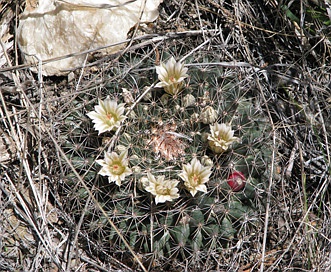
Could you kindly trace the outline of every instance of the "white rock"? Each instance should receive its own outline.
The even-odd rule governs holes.
[[[25,64],[36,64],[31,70],[38,73],[38,60],[42,60],[43,65],[42,72],[45,75],[65,75],[69,73],[71,69],[82,66],[86,57],[86,54],[75,55],[84,51],[114,44],[125,41],[129,31],[136,23],[154,21],[158,16],[158,6],[164,0],[63,0],[40,0],[39,6],[34,10],[29,12],[25,11],[22,15],[18,29],[18,40]],[[125,46],[125,44],[120,44],[100,50],[104,54],[116,52]],[[55,58],[60,58],[60,60],[48,62],[46,61]],[[69,54],[76,54],[72,57],[63,57]]]

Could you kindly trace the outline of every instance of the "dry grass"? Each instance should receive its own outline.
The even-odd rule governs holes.
[[[8,24],[6,40],[2,38],[2,48],[14,41],[5,56],[6,62],[0,69],[1,92],[0,123],[1,143],[0,182],[0,271],[7,271],[251,271],[331,271],[331,211],[330,150],[331,104],[330,27],[322,22],[327,19],[327,11],[310,2],[298,1],[287,10],[278,1],[263,1],[167,0],[160,7],[160,16],[152,27],[137,31],[148,32],[137,36],[126,50],[125,54],[105,57],[95,56],[93,63],[75,71],[73,79],[55,77],[41,78],[20,65],[20,55],[16,50],[15,31],[24,2],[0,1],[0,21]],[[201,69],[207,73],[222,69],[231,76],[235,74],[237,88],[254,97],[257,109],[268,119],[271,129],[269,133],[270,161],[265,186],[256,189],[256,207],[260,208],[251,216],[240,222],[238,234],[223,245],[221,252],[207,251],[206,256],[190,257],[186,263],[177,252],[166,258],[154,258],[130,242],[114,253],[110,240],[117,245],[127,234],[126,229],[119,229],[121,219],[107,209],[115,190],[97,175],[95,161],[107,148],[111,149],[129,129],[123,126],[109,139],[96,136],[86,114],[97,102],[97,98],[106,96],[112,90],[112,95],[121,99],[122,86],[132,91],[133,99],[132,109],[136,109],[150,90],[142,89],[142,85],[153,86],[153,66],[170,54],[183,60],[190,69]],[[153,218],[147,214],[138,214],[132,224],[137,224]],[[137,242],[142,245],[151,242],[143,231]],[[312,9],[324,13],[325,19],[312,15]],[[157,94],[148,101],[150,107],[161,96]],[[127,196],[133,204],[136,200],[133,195]],[[153,110],[148,108],[148,115],[153,116]],[[296,22],[292,15],[296,15],[300,21]],[[204,260],[202,264],[193,258]],[[197,264],[194,270],[190,262]],[[224,102],[215,100],[215,104]]]

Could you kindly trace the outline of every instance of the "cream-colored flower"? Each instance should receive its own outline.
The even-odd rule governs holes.
[[[101,170],[99,172],[100,175],[104,176],[108,176],[109,183],[110,182],[115,182],[120,187],[121,183],[125,178],[127,176],[132,174],[132,170],[130,169],[128,165],[127,150],[125,150],[119,155],[115,152],[110,153],[106,152],[105,157],[102,161],[102,159],[96,161],[98,164],[102,166]]]
[[[125,109],[124,107],[124,103],[119,104],[115,101],[108,97],[103,101],[99,99],[99,104],[95,106],[95,111],[88,112],[87,116],[91,118],[94,125],[95,129],[99,131],[99,134],[108,131],[115,130],[126,117],[123,114]]]
[[[158,79],[161,81],[155,86],[158,87],[163,87],[166,92],[172,95],[175,95],[179,93],[182,89],[183,85],[183,81],[188,75],[186,72],[189,70],[180,62],[176,62],[174,58],[172,56],[169,61],[166,63],[161,63],[160,66],[156,66],[156,71],[158,75]]]
[[[233,142],[238,140],[238,138],[233,136],[234,132],[229,124],[222,123],[222,124],[215,123],[214,125],[210,125],[211,134],[208,135],[208,143],[210,148],[216,153],[221,153],[227,150],[229,147]]]
[[[207,192],[207,188],[205,184],[209,179],[210,174],[212,173],[211,171],[211,167],[209,166],[203,166],[200,162],[200,161],[195,158],[193,158],[190,164],[184,165],[182,171],[179,175],[184,181],[184,184],[187,189],[191,194],[193,197],[198,192],[196,191],[201,191],[205,193]]]
[[[161,203],[163,203],[167,201],[171,201],[179,197],[178,190],[177,186],[179,182],[178,180],[165,180],[165,176],[155,176],[149,173],[147,173],[147,178],[143,177],[141,180],[143,186],[146,191],[151,193],[155,198],[155,202],[156,204]]]

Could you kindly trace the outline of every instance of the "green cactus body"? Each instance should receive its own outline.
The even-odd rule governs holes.
[[[83,176],[89,187],[94,187],[96,198],[131,247],[149,261],[152,253],[153,259],[173,258],[183,262],[188,258],[197,258],[202,264],[209,253],[217,253],[238,235],[238,223],[251,216],[256,208],[256,188],[263,190],[267,185],[265,174],[268,170],[271,151],[269,123],[255,98],[254,91],[239,88],[240,82],[235,73],[230,70],[223,70],[216,66],[189,68],[190,85],[184,85],[180,94],[163,96],[163,89],[152,89],[145,99],[135,104],[122,124],[117,139],[114,131],[99,135],[93,130],[89,119],[79,116],[80,124],[71,130],[73,118],[68,116],[67,137],[64,141],[63,147],[74,166]],[[133,174],[126,177],[120,186],[108,183],[107,178],[97,175],[99,167],[93,164],[94,158],[103,156],[102,141],[103,137],[109,137],[109,141],[113,141],[113,146],[121,146],[128,150],[129,167],[133,169]],[[182,180],[178,177],[183,165],[191,162],[192,158],[212,162],[212,173],[206,185],[207,193],[198,191],[194,197],[187,191]],[[148,173],[157,176],[165,176],[165,180],[179,180],[178,189],[179,198],[155,204],[154,196],[146,191],[141,179]],[[105,238],[100,243],[111,245],[110,252],[118,250],[127,251],[126,247],[101,213],[95,211],[86,215],[85,221],[95,222],[84,226],[87,231],[92,231],[93,239],[99,235]],[[209,147],[207,139],[211,125],[216,122],[230,124],[238,140],[231,143],[226,151],[216,155]],[[143,71],[134,75],[126,76],[121,87],[131,91],[135,85],[141,91],[156,78],[152,71]],[[247,182],[245,189],[239,192],[232,192],[226,182],[231,171],[240,171],[245,175]],[[70,205],[83,205],[74,198],[87,197],[83,189],[72,180],[68,170],[66,182],[69,188],[78,188],[78,193],[70,195]],[[106,94],[112,97],[120,97],[119,93],[112,93],[120,87],[109,81]],[[83,140],[84,144],[77,149],[77,144]],[[86,107],[92,110],[94,105],[89,103]],[[137,100],[140,92],[132,95]],[[82,130],[88,125],[90,130]]]

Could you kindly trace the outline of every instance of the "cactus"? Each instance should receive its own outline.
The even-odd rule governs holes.
[[[154,88],[139,103],[135,102],[146,86],[150,86],[157,76],[154,70],[143,70],[133,75],[124,75],[123,84],[108,81],[105,93],[99,94],[99,99],[104,99],[109,96],[121,103],[126,102],[126,118],[123,118],[117,139],[113,131],[107,131],[99,135],[92,127],[91,121],[85,114],[93,110],[98,101],[86,94],[81,96],[80,101],[93,101],[84,105],[79,104],[76,117],[67,116],[65,129],[67,136],[63,141],[63,147],[74,165],[89,186],[96,190],[96,198],[133,249],[142,256],[144,261],[152,267],[155,262],[166,263],[166,259],[176,259],[179,263],[189,259],[192,265],[200,265],[212,254],[217,254],[238,235],[240,222],[253,215],[256,208],[256,188],[263,188],[267,185],[264,176],[267,171],[271,150],[269,136],[270,127],[267,120],[259,106],[253,91],[242,90],[236,74],[228,70],[210,66],[206,69],[192,66],[187,72],[190,78],[181,82],[181,93],[167,93],[161,88]],[[93,162],[98,156],[99,160],[104,156],[104,141],[115,141],[111,151],[126,149],[130,173],[118,184],[108,182],[107,176],[98,175],[100,167]],[[128,250],[102,214],[92,209],[86,215],[84,229],[91,233],[91,239],[103,238],[98,242],[110,247],[110,252],[127,252]],[[212,170],[205,189],[190,193],[180,176],[183,166],[189,164],[195,159],[202,163],[202,167]],[[220,153],[207,142],[211,139],[211,128],[217,123],[230,125],[234,132],[233,140]],[[155,188],[144,186],[147,175],[162,176],[172,186],[178,186],[173,192],[173,197],[159,197],[155,204]],[[70,204],[81,210],[83,201],[87,198],[82,187],[74,183],[68,170],[65,187],[75,189],[69,194]],[[245,182],[245,186],[231,190],[232,185],[228,183],[229,176],[240,172]],[[120,95],[123,87],[125,97]]]

